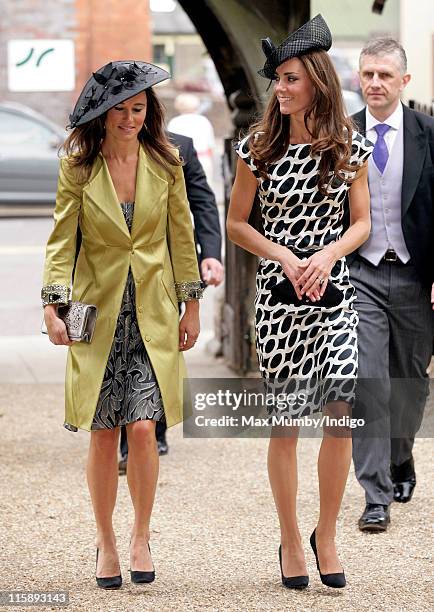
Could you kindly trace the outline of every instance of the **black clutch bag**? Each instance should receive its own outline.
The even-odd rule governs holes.
[[[285,277],[282,281],[271,287],[271,294],[278,302],[289,305],[302,306],[306,305],[312,307],[332,307],[337,306],[344,300],[344,293],[339,289],[330,281],[328,281],[324,294],[318,301],[313,302],[304,294],[301,300],[299,299],[291,282]]]

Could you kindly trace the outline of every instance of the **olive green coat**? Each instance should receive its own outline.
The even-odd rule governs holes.
[[[88,182],[80,186],[66,160],[61,160],[53,230],[48,241],[43,282],[44,286],[59,285],[69,288],[76,250],[77,226],[82,230],[82,243],[76,267],[71,299],[97,305],[98,317],[92,343],[75,343],[69,348],[65,384],[65,423],[90,431],[114,334],[129,269],[131,267],[136,289],[136,306],[139,328],[160,387],[168,427],[182,420],[182,385],[186,374],[183,354],[179,350],[179,317],[177,293],[180,283],[187,283],[186,288],[195,287],[200,279],[197,263],[189,205],[187,201],[182,167],[172,167],[177,179],[173,182],[167,172],[147,155],[141,146],[137,171],[134,218],[130,235],[106,163],[101,153],[96,160]]]

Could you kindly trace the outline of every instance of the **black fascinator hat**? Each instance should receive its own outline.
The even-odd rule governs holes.
[[[113,61],[98,69],[90,78],[85,85],[69,118],[70,122],[69,127],[73,128],[84,124],[100,116],[114,106],[132,97],[158,83],[170,78],[169,73],[159,67],[152,64],[140,61]]]
[[[322,16],[319,14],[303,25],[295,31],[277,47],[273,43],[270,38],[262,39],[262,48],[266,57],[266,61],[263,68],[257,72],[259,75],[271,80],[274,79],[276,68],[281,64],[289,59],[296,57],[313,50],[323,50],[328,51],[332,44],[332,38],[331,33],[325,21]]]

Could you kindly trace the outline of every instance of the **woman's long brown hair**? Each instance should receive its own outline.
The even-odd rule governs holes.
[[[147,100],[147,106],[145,122],[138,135],[138,139],[152,159],[166,170],[173,181],[175,177],[172,166],[182,166],[182,162],[174,152],[174,147],[168,140],[164,125],[164,113],[163,108],[152,88],[145,89]],[[70,166],[78,170],[77,179],[81,182],[88,180],[93,164],[101,149],[101,143],[105,135],[105,122],[106,112],[103,115],[73,129],[63,145],[61,150],[66,154]]]
[[[304,121],[306,129],[312,138],[311,149],[311,156],[321,153],[318,176],[318,190],[327,196],[327,188],[333,178],[337,177],[350,184],[351,180],[343,172],[353,172],[356,168],[349,163],[352,151],[352,132],[354,125],[350,118],[346,117],[339,79],[329,56],[325,51],[320,50],[301,55],[298,59],[302,62],[315,89],[314,97],[311,105],[305,112]],[[281,114],[278,100],[274,90],[262,118],[249,129],[249,143],[250,153],[261,176],[267,178],[267,166],[275,162],[285,154],[290,143],[290,115]],[[311,119],[311,130],[307,125]]]

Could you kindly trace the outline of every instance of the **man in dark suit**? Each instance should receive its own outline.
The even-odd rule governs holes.
[[[217,286],[223,281],[224,269],[221,263],[221,235],[218,211],[214,194],[208,184],[203,168],[199,161],[191,138],[170,132],[168,132],[169,139],[179,150],[184,163],[183,168],[187,194],[194,223],[195,239],[201,276],[204,283]],[[166,436],[166,422],[158,422],[156,428],[156,436],[160,456],[168,453],[168,447]],[[119,472],[122,474],[126,472],[128,449],[126,432],[125,427],[121,427],[121,452],[122,458],[119,464]]]
[[[223,281],[224,269],[221,263],[221,234],[218,211],[214,194],[207,182],[204,170],[199,160],[191,138],[186,136],[169,132],[169,138],[172,143],[179,148],[181,157],[184,161],[183,169],[186,186],[187,196],[193,217],[196,243],[200,271],[203,281],[208,285],[218,286]]]
[[[372,227],[368,241],[349,259],[351,279],[357,292],[356,308],[359,313],[359,382],[355,410],[357,416],[366,418],[366,425],[353,436],[353,457],[356,475],[366,494],[366,507],[359,521],[361,531],[385,531],[390,521],[390,502],[410,502],[416,482],[412,450],[415,436],[421,424],[428,390],[427,370],[431,357],[433,344],[434,218],[434,119],[403,106],[399,97],[410,79],[407,69],[404,48],[393,39],[383,38],[366,43],[360,55],[360,80],[367,107],[352,117],[359,131],[376,145],[368,164]]]

